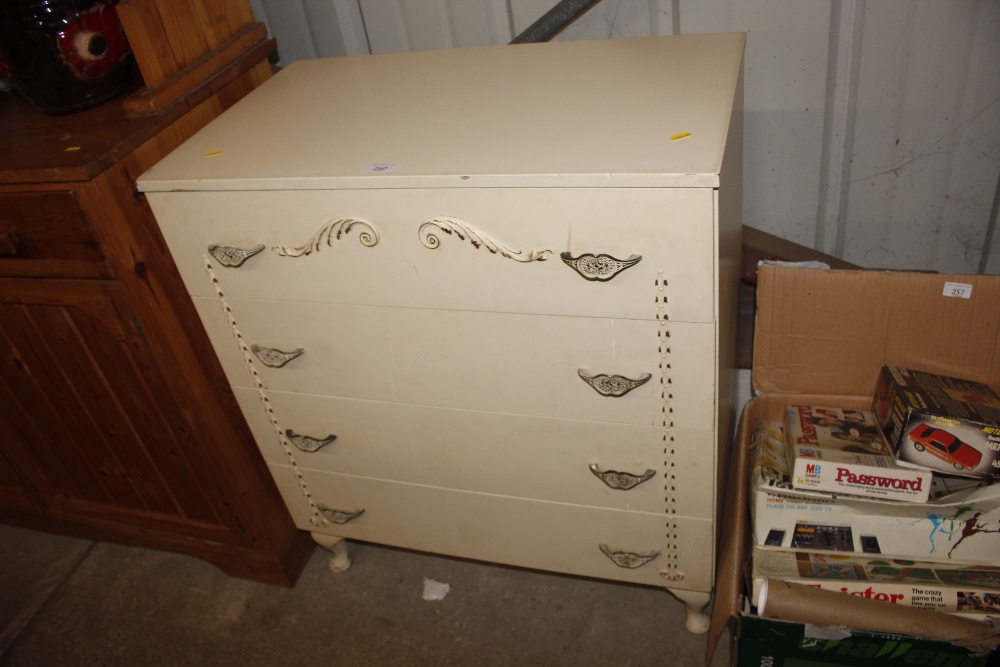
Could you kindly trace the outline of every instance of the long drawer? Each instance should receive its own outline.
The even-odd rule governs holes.
[[[715,336],[714,325],[673,322],[668,328],[649,321],[300,303],[227,299],[246,346],[304,353],[278,368],[268,367],[258,358],[253,360],[265,386],[273,390],[461,409],[654,426],[672,423],[679,428],[713,431],[715,416]],[[234,387],[254,387],[244,356],[218,298],[196,298],[196,305]],[[613,376],[646,382],[620,396],[604,395],[581,377],[581,372],[588,377]],[[626,386],[591,380],[604,391],[623,391]]]
[[[343,537],[444,554],[565,573],[697,591],[709,591],[712,587],[714,538],[711,521],[646,513],[593,508],[326,473],[302,470],[302,481],[316,505],[350,513],[364,508],[364,513],[347,523],[318,528],[309,521],[313,515],[291,467],[271,465],[272,474],[299,528]],[[658,551],[658,557],[633,569],[618,566],[600,548],[603,544],[610,553],[631,553],[646,557]]]
[[[712,190],[676,188],[481,189],[204,192],[151,193],[147,195],[192,296],[210,296],[215,293],[205,274],[204,258],[209,258],[227,295],[236,298],[643,319],[656,319],[664,298],[672,321],[714,322],[714,229],[703,223],[714,215]],[[571,257],[609,255],[620,261],[639,255],[640,262],[618,272],[581,275],[560,258],[564,251]],[[261,250],[238,267],[227,268],[207,252],[210,245]]]
[[[110,278],[114,276],[91,226],[80,207],[74,191],[57,191],[0,193],[0,276],[72,278]]]
[[[297,467],[455,489],[591,506],[710,519],[714,516],[714,493],[704,480],[713,478],[716,448],[712,432],[566,420],[406,405],[269,391],[266,396],[282,434],[290,430],[294,436],[286,440]],[[288,464],[287,455],[257,390],[240,388],[235,393],[267,463]],[[611,471],[630,474],[631,478],[608,477],[607,483],[596,474]],[[321,445],[332,433],[336,440]]]

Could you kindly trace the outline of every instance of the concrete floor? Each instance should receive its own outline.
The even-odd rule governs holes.
[[[290,590],[234,579],[201,560],[170,553],[85,541],[0,525],[0,667],[12,665],[232,665],[457,666],[570,665],[575,666],[702,665],[705,655],[706,635],[693,636],[684,629],[684,606],[663,590],[502,567],[352,542],[352,569],[336,576],[327,569],[328,553],[317,549],[296,586]],[[448,583],[452,589],[442,601],[423,600],[424,578]],[[729,665],[728,637],[723,638],[712,665]]]

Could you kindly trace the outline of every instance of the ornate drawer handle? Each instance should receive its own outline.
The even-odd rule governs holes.
[[[579,273],[585,280],[606,282],[612,279],[619,273],[636,264],[643,258],[635,253],[623,261],[606,254],[595,255],[587,253],[573,258],[570,252],[563,252],[559,255],[563,261]]]
[[[283,366],[293,359],[303,354],[305,350],[302,348],[298,348],[290,352],[286,352],[273,348],[268,348],[253,344],[251,350],[265,365],[275,368],[279,368]]]
[[[649,480],[655,475],[655,471],[651,469],[647,469],[642,475],[633,475],[629,473],[615,471],[611,470],[601,472],[596,463],[589,466],[592,472],[612,489],[621,490],[629,490],[645,481]]]
[[[609,376],[605,374],[594,375],[590,375],[581,368],[578,372],[579,376],[600,394],[603,396],[618,397],[623,396],[632,390],[648,382],[652,376],[648,373],[644,373],[640,378],[633,380],[619,375]]]
[[[354,512],[350,512],[332,509],[320,504],[318,508],[326,519],[335,524],[342,525],[351,521],[364,514],[365,509],[360,509]]]
[[[224,266],[232,268],[238,268],[248,259],[264,250],[265,245],[259,244],[249,249],[245,249],[229,245],[224,245],[212,244],[208,246],[208,251],[218,262]]]
[[[323,439],[319,439],[304,435],[296,434],[289,428],[285,433],[288,439],[295,447],[304,452],[315,452],[327,445],[331,443],[336,439],[336,435],[331,434]]]
[[[603,543],[599,545],[600,550],[616,565],[622,568],[631,569],[637,568],[659,557],[661,553],[659,550],[653,550],[648,555],[643,555],[630,552],[618,551],[611,551],[608,545]]]

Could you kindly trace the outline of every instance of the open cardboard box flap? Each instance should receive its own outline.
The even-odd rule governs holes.
[[[753,384],[764,396],[748,403],[742,414],[730,460],[725,511],[721,530],[715,601],[710,629],[707,661],[729,621],[743,609],[743,573],[750,555],[750,538],[746,447],[760,418],[781,419],[788,400],[852,407],[870,407],[880,369],[884,364],[917,369],[980,381],[1000,390],[1000,276],[958,276],[894,272],[802,269],[763,265],[758,272]],[[950,283],[965,285],[968,298],[946,295]]]

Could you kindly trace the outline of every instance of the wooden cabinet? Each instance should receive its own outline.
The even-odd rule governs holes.
[[[127,119],[121,99],[89,111],[58,118],[42,116],[12,94],[0,95],[0,358],[0,521],[91,538],[179,551],[207,559],[231,574],[286,585],[295,581],[313,545],[306,534],[296,531],[260,456],[144,199],[134,190],[133,178],[271,75],[267,61],[258,64],[208,95],[197,105],[178,104],[156,117]]]
[[[296,523],[335,552],[334,569],[347,567],[343,537],[490,561],[668,588],[689,605],[689,629],[705,631],[704,607],[713,585],[716,531],[729,432],[740,244],[742,35],[719,35],[463,49],[295,63],[140,179],[233,390]]]

